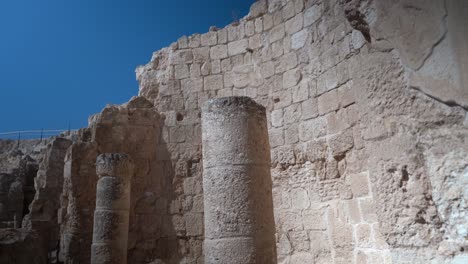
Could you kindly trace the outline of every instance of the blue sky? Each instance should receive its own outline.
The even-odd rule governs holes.
[[[88,116],[99,111],[108,103],[119,104],[125,102],[132,96],[138,94],[138,86],[134,72],[136,66],[148,63],[153,52],[174,42],[181,36],[207,32],[211,25],[222,27],[247,14],[253,0],[76,0],[0,0],[0,132],[35,129],[60,129],[69,127],[77,128],[86,126]]]

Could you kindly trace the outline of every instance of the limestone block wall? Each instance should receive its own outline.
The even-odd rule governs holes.
[[[47,144],[42,144],[37,140],[23,140],[19,146],[17,140],[0,140],[0,228],[11,228],[15,227],[20,228],[23,218],[29,211],[29,206],[34,197],[34,181],[40,160],[40,150]]]
[[[156,257],[169,263],[202,263],[203,217],[203,193],[201,182],[200,106],[209,98],[237,95],[248,96],[266,107],[271,150],[274,203],[278,257],[279,263],[437,263],[456,263],[465,259],[467,210],[466,203],[468,136],[465,98],[467,87],[462,77],[464,64],[453,59],[463,45],[452,36],[462,20],[445,1],[367,0],[262,0],[255,3],[246,17],[221,29],[212,28],[209,32],[181,38],[169,47],[155,52],[149,64],[137,68],[137,78],[140,84],[140,95],[150,99],[164,118],[157,144],[156,158],[171,194],[164,211],[176,232],[170,236],[169,255]],[[160,247],[145,240],[134,247],[149,259],[160,254],[152,250]],[[146,228],[156,228],[159,222],[151,220]]]
[[[128,245],[128,253],[129,263],[148,263],[156,256],[168,254],[162,248],[167,247],[167,236],[161,231],[174,232],[171,225],[162,226],[167,222],[165,213],[161,213],[163,206],[161,200],[165,201],[171,197],[171,190],[166,188],[162,164],[156,164],[156,142],[159,137],[159,130],[160,116],[154,109],[152,103],[141,97],[133,97],[126,105],[116,106],[108,106],[100,113],[90,118],[88,128],[81,130],[76,140],[68,150],[65,158],[64,181],[59,213],[60,233],[60,261],[67,263],[90,263],[93,228],[93,219],[96,203],[96,186],[98,179],[96,172],[96,159],[99,154],[106,153],[127,153],[135,160],[135,168],[132,175],[127,175],[132,179],[131,186]]]
[[[30,213],[23,219],[22,227],[37,232],[43,240],[43,254],[46,255],[50,252],[57,251],[59,245],[58,240],[60,228],[57,217],[58,211],[60,207],[60,198],[63,188],[63,182],[64,160],[68,147],[72,144],[71,140],[62,137],[58,137],[50,140],[46,147],[42,152],[42,157],[37,174],[34,180],[35,193],[34,198],[29,206]]]

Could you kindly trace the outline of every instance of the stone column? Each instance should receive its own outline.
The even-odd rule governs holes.
[[[203,173],[205,235],[205,244],[204,249],[205,263],[245,263],[267,264],[276,263],[276,255],[275,232],[272,196],[272,184],[270,172],[270,151],[265,108],[247,97],[229,97],[209,100],[202,109]]]
[[[133,175],[133,163],[130,157],[125,154],[102,154],[97,157],[96,166],[96,172],[99,178],[97,183],[96,200],[96,207],[94,217],[93,240],[91,250],[91,264],[103,264],[105,263],[122,264],[127,263],[127,249],[129,222],[130,192],[132,173]]]

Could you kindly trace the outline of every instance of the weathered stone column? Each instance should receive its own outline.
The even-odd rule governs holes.
[[[91,263],[96,264],[102,264],[106,263],[119,264],[127,263],[127,249],[129,222],[130,192],[132,174],[133,172],[133,163],[130,157],[125,154],[102,154],[97,157],[96,164],[96,171],[99,178],[97,185],[96,200],[96,207],[94,217],[93,240],[91,251]]]
[[[272,185],[270,173],[270,152],[265,108],[247,97],[229,97],[210,100],[202,108],[203,172],[205,235],[205,263],[245,263],[267,264],[276,263],[275,229],[273,212],[272,191]]]

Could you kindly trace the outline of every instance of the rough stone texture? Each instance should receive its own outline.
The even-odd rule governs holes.
[[[135,178],[132,184],[128,263],[203,263],[203,189],[202,185],[200,108],[209,99],[228,96],[248,96],[266,108],[270,143],[272,187],[278,263],[465,263],[467,258],[467,157],[468,152],[467,81],[466,1],[460,0],[342,0],[270,0],[256,2],[248,16],[222,29],[182,38],[170,46],[154,53],[149,63],[136,69],[140,97],[134,98],[125,106],[111,106],[91,119],[90,125],[70,148],[65,168],[64,189],[60,213],[62,261],[87,264],[89,258],[96,183],[94,162],[99,153],[129,153],[135,161]]]
[[[0,229],[0,263],[29,264],[41,264],[48,263],[47,255],[44,252],[40,236],[33,231],[19,228],[14,229],[6,228],[4,229]]]
[[[94,214],[93,240],[91,250],[91,263],[99,264],[100,263],[127,263],[128,232],[129,226],[130,192],[134,164],[130,157],[125,154],[102,154],[97,157],[96,164],[96,173],[99,178],[97,183],[96,198],[96,206]]]
[[[20,228],[23,218],[29,211],[29,206],[33,199],[35,191],[34,184],[34,179],[36,175],[41,157],[41,151],[47,143],[46,141],[42,142],[38,140],[24,140],[20,142],[12,140],[0,140],[0,228]]]
[[[203,178],[204,200],[205,242],[204,241],[205,263],[276,263],[276,252],[272,194],[272,186],[270,172],[270,158],[266,115],[265,108],[247,97],[227,97],[210,100],[202,107]]]
[[[162,240],[167,241],[168,236],[161,233],[161,220],[166,214],[160,210],[165,204],[156,204],[157,199],[166,195],[161,165],[157,164],[156,156],[157,148],[157,143],[160,139],[160,115],[153,109],[153,104],[141,97],[136,97],[131,99],[129,103],[121,106],[107,106],[101,113],[90,118],[90,128],[82,130],[78,138],[68,150],[65,160],[64,184],[59,215],[59,220],[61,224],[60,251],[60,260],[67,263],[90,263],[91,257],[91,246],[93,230],[93,215],[96,204],[96,188],[98,178],[96,174],[96,158],[101,153],[128,153],[135,162],[134,176],[131,188],[128,251],[128,263],[142,263],[147,258],[155,258],[167,253],[163,250],[147,253],[145,244],[155,245],[161,248],[169,246],[163,242],[156,242]]]
[[[280,263],[446,263],[462,259],[466,245],[466,185],[467,123],[465,99],[467,90],[464,76],[466,40],[462,12],[466,6],[462,1],[357,0],[329,1],[276,0],[256,3],[247,17],[219,32],[218,39],[228,32],[221,45],[227,45],[227,55],[221,46],[196,63],[190,58],[195,49],[173,46],[154,53],[151,62],[137,69],[141,95],[153,101],[161,114],[176,112],[184,116],[198,111],[205,101],[211,98],[235,95],[248,96],[266,107],[272,160],[273,191],[278,257]],[[206,86],[180,90],[177,83],[169,92],[161,93],[163,86],[173,80],[171,65],[186,64],[195,73],[186,79],[203,78]],[[185,142],[174,141],[178,155],[172,154],[171,160],[175,163],[187,162]],[[197,65],[213,65],[221,58],[221,72],[212,73],[207,68],[200,77]],[[164,122],[169,131],[182,131],[183,124]],[[213,85],[213,78],[222,80],[222,85]],[[194,114],[193,124],[199,124],[199,118]],[[185,137],[177,133],[177,139]]]
[[[64,181],[62,194],[60,199],[61,205],[58,214],[58,219],[60,226],[60,237],[59,260],[65,263],[71,263],[75,262],[84,263],[90,263],[90,254],[92,237],[93,219],[92,220],[95,204],[95,193],[97,177],[95,173],[95,161],[98,154],[96,144],[88,142],[77,141],[68,149],[65,157],[64,172]],[[83,134],[90,132],[85,130]]]
[[[59,245],[59,234],[60,228],[57,217],[60,206],[60,198],[63,188],[63,184],[64,160],[66,152],[72,141],[68,139],[59,137],[51,140],[43,151],[42,158],[36,178],[34,179],[35,193],[34,199],[29,207],[29,213],[23,221],[23,228],[35,231],[41,238],[47,251],[43,254],[57,254]]]

